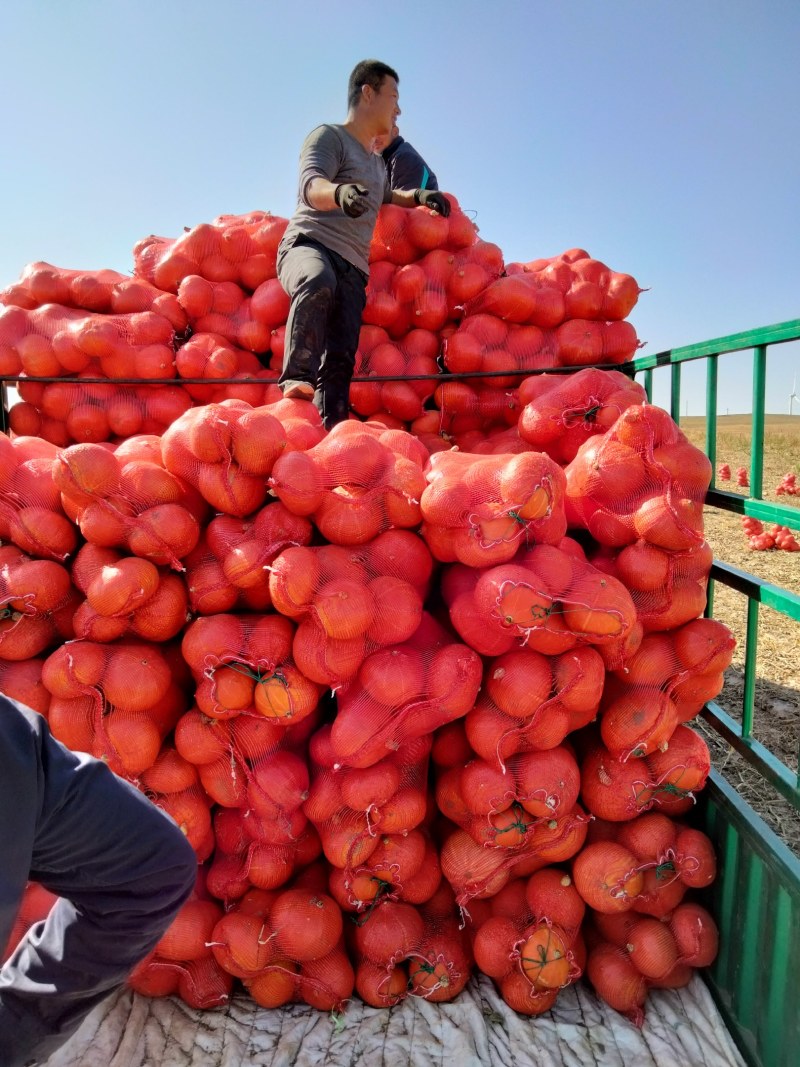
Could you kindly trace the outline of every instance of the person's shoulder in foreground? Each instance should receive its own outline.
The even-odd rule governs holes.
[[[69,750],[52,736],[45,718],[0,693],[0,877],[0,948],[7,943],[28,881],[39,883],[58,897],[46,920],[31,926],[0,969],[0,1065],[18,1067],[42,1061],[69,1038],[90,1011],[122,983],[135,964],[150,952],[192,891],[197,875],[197,857],[176,823],[131,784],[116,776],[102,760]]]

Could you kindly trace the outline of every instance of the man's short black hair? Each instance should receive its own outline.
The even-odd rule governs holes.
[[[348,109],[356,107],[360,98],[362,87],[367,84],[376,91],[379,91],[386,77],[393,77],[399,84],[399,76],[396,71],[385,63],[375,60],[362,60],[355,67],[350,76],[348,86]]]

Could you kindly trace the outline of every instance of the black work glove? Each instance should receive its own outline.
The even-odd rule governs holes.
[[[364,214],[368,207],[367,197],[368,190],[357,184],[339,184],[335,191],[334,198],[336,203],[346,215],[352,218],[357,218]]]
[[[449,216],[450,212],[450,203],[442,192],[434,190],[417,189],[414,193],[414,199],[417,204],[430,208],[445,217]]]

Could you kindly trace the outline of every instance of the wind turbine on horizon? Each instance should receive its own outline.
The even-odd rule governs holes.
[[[792,392],[789,398],[789,415],[791,416],[793,413],[793,402],[798,399],[796,392],[796,372],[795,374],[793,383]]]

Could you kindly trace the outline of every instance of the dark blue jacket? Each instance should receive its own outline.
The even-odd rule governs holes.
[[[387,168],[390,186],[393,190],[426,189],[438,190],[439,186],[435,175],[430,169],[423,158],[402,136],[398,136],[383,150],[382,155]]]

